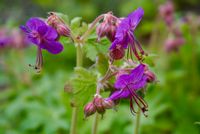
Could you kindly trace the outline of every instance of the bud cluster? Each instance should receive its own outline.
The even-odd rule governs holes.
[[[163,18],[166,23],[170,33],[173,36],[168,38],[167,38],[165,42],[165,46],[164,47],[166,52],[177,51],[180,47],[181,46],[185,43],[185,40],[180,29],[176,24],[176,22],[174,18],[174,6],[172,2],[173,1],[169,1],[165,3],[166,4],[161,5],[159,9],[161,17]]]
[[[96,32],[98,36],[98,40],[97,38],[98,42],[100,39],[101,38],[106,36],[110,41],[114,41],[116,30],[119,24],[120,20],[121,19],[116,18],[118,17],[112,16],[114,15],[110,12],[108,12],[108,13],[104,15],[104,19],[103,22],[98,25],[96,29]]]
[[[53,12],[51,12],[50,11],[49,16],[47,19],[47,23],[54,28],[55,28],[59,35],[69,37],[70,35],[70,29],[59,16],[55,15],[57,14]]]
[[[106,109],[110,109],[114,107],[114,102],[111,100],[107,100],[103,98],[99,95],[96,94],[94,97],[93,101],[88,103],[88,104],[85,105],[84,110],[85,117],[87,117],[95,113],[96,112],[98,112],[100,114],[104,114]]]

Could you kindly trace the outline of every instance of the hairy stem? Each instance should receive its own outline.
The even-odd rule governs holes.
[[[93,125],[92,130],[92,134],[97,134],[98,122],[98,117],[99,119],[98,114],[99,113],[95,113]]]
[[[135,124],[134,134],[139,134],[140,122],[141,109],[138,107],[138,111],[136,115],[136,119]]]
[[[78,111],[78,107],[74,106],[76,107],[73,107],[72,116],[71,123],[70,134],[76,134],[76,129],[77,121]],[[82,65],[82,54],[83,56],[82,51],[80,44],[78,44],[76,48],[76,65],[77,67],[81,67]]]

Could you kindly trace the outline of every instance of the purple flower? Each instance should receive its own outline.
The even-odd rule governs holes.
[[[35,69],[40,69],[42,65],[42,56],[41,49],[45,49],[49,52],[53,54],[57,54],[61,52],[63,49],[63,48],[62,44],[57,41],[58,35],[55,29],[54,29],[46,24],[45,22],[38,18],[30,18],[27,22],[25,26],[20,26],[21,29],[26,33],[28,40],[32,42],[33,43],[38,46],[38,51],[37,58],[36,62]]]
[[[130,100],[130,108],[132,113],[136,113],[135,112],[133,105],[133,101],[135,101],[138,106],[140,107],[143,112],[147,111],[147,108],[148,106],[144,100],[139,96],[138,96],[136,92],[141,89],[145,87],[147,83],[147,77],[145,74],[145,66],[144,64],[140,64],[129,73],[131,74],[123,74],[118,77],[114,85],[114,86],[116,89],[111,95],[108,99],[108,100],[110,99],[114,101],[125,98],[129,98]],[[143,105],[140,105],[141,104]]]
[[[138,53],[137,50],[138,48],[141,54],[145,54],[144,53],[140,44],[136,39],[134,35],[134,31],[137,26],[141,20],[144,14],[144,12],[142,8],[138,8],[127,16],[127,17],[122,20],[118,27],[116,32],[115,39],[112,43],[111,48],[110,46],[110,51],[112,54],[113,50],[114,50],[118,48],[125,49],[129,48],[131,50],[130,52],[131,55],[132,53],[131,51],[134,51],[133,52],[138,59],[140,60],[141,58]],[[115,59],[115,57],[111,57],[114,59]]]

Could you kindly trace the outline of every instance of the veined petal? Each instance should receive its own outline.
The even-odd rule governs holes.
[[[56,40],[58,36],[58,35],[57,31],[53,28],[49,26],[47,28],[46,34],[45,32],[44,38],[48,39],[49,40]]]
[[[144,14],[144,11],[141,7],[137,9],[133,12],[129,14],[127,18],[129,19],[129,24],[132,30],[134,30],[137,26],[141,20]]]
[[[126,84],[127,86],[130,80],[130,75],[124,74],[126,75],[123,75],[119,76],[119,77],[116,81],[114,87],[118,89],[122,89],[126,87]]]
[[[141,79],[144,75],[144,71],[145,65],[143,64],[141,64],[139,65],[131,71],[130,76],[131,81],[135,83],[141,80]]]
[[[113,93],[109,98],[109,99],[114,100],[116,100],[124,98],[128,98],[130,96],[130,92],[127,90],[120,90],[113,92]]]
[[[32,17],[34,18],[31,18],[27,21],[26,26],[31,30],[37,30],[38,28],[39,27],[45,25],[46,25],[45,22],[38,18],[36,17]]]
[[[129,84],[129,88],[132,90],[137,90],[145,87],[147,83],[147,77],[145,76],[143,76],[141,80],[136,82],[137,83]]]

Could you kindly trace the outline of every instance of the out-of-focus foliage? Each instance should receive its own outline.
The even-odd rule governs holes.
[[[199,86],[200,78],[200,29],[191,24],[183,24],[182,29],[186,42],[177,53],[166,53],[163,49],[164,39],[168,36],[166,27],[163,21],[158,18],[158,5],[165,1],[133,0],[117,1],[107,0],[108,1],[95,0],[91,1],[87,0],[62,0],[58,1],[48,0],[32,0],[28,1],[18,0],[14,1],[8,0],[2,0],[0,3],[0,12],[3,13],[0,19],[1,26],[12,27],[20,25],[31,16],[35,16],[46,17],[46,12],[53,11],[61,12],[69,16],[68,22],[72,27],[75,32],[80,30],[84,31],[89,26],[81,21],[89,22],[101,13],[104,13],[111,10],[117,15],[124,16],[139,6],[144,8],[145,14],[144,18],[136,31],[136,35],[143,45],[146,51],[152,53],[145,61],[152,66],[157,76],[158,82],[153,85],[149,86],[145,99],[149,105],[148,118],[142,116],[140,132],[146,134],[164,133],[183,134],[200,134],[200,90]],[[65,49],[60,55],[52,55],[44,51],[44,69],[42,75],[37,75],[32,69],[28,67],[28,63],[34,63],[36,52],[35,47],[31,46],[26,49],[21,50],[9,49],[0,52],[0,134],[33,134],[37,133],[52,134],[60,134],[69,133],[71,113],[72,109],[70,105],[70,96],[63,90],[67,80],[72,79],[75,86],[79,86],[76,81],[90,81],[92,86],[88,90],[95,91],[95,82],[99,74],[94,73],[81,68],[75,69],[78,76],[72,77],[72,72],[75,65],[75,50],[73,45],[70,40],[61,39],[64,44]],[[100,119],[98,132],[101,134],[118,134],[125,133],[129,134],[133,133],[135,117],[130,113],[128,100],[122,100],[119,107],[117,107],[118,111],[108,110],[102,119]],[[100,72],[103,74],[107,65],[105,62],[107,50],[110,42],[103,38],[99,44],[94,42],[96,36],[90,36],[84,47],[85,58],[84,59],[84,66],[89,67],[93,65],[98,66]],[[200,4],[198,0],[184,1],[175,0],[175,4],[178,10],[176,15],[176,19],[182,19],[179,17],[189,10],[198,11],[197,5]],[[91,125],[93,121],[93,116],[88,119],[83,119],[83,109],[79,109],[78,133],[83,134],[87,134],[91,132]],[[78,93],[77,99],[83,97]],[[98,58],[97,63],[92,63]],[[82,20],[81,18],[75,16],[82,16]],[[78,28],[81,24],[82,28]],[[92,95],[88,93],[85,95]]]

